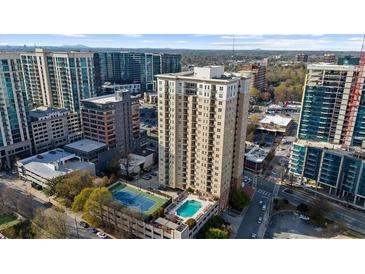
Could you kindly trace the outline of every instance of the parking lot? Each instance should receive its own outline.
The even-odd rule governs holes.
[[[303,220],[299,218],[299,214],[295,214],[294,212],[284,212],[273,215],[265,234],[265,239],[307,239],[330,238],[351,238],[342,234],[342,230],[338,227],[334,226],[329,229],[325,229],[318,227],[314,226],[310,221]]]

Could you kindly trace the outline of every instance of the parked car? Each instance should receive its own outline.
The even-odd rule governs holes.
[[[154,172],[149,173],[153,176],[157,176],[158,174],[155,172]]]
[[[147,175],[146,175],[141,178],[145,180],[151,180],[149,179],[153,178]]]
[[[104,239],[108,237],[102,232],[97,232],[97,236],[100,238]]]
[[[259,202],[260,207],[262,204],[263,206],[263,201],[261,199]]]
[[[258,219],[258,224],[261,224],[263,219],[264,218],[260,217]]]
[[[262,210],[265,211],[266,209],[266,205],[264,203],[262,206]]]
[[[311,220],[309,219],[311,218],[305,215],[301,214],[300,213],[299,218],[303,220],[307,221]]]
[[[257,234],[256,233],[252,233],[251,236],[251,238],[256,239],[257,238]]]
[[[79,225],[84,228],[88,228],[89,226],[86,222],[82,221],[81,222],[80,220]]]

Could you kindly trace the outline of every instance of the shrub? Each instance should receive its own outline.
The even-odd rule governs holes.
[[[157,210],[153,212],[151,216],[153,219],[157,219],[157,218],[165,216],[164,215],[164,208],[158,208]]]
[[[190,193],[194,193],[194,190],[190,187],[186,189],[188,190],[187,191]]]
[[[205,238],[208,239],[228,239],[229,237],[229,233],[226,231],[216,228],[209,228],[205,234]]]
[[[194,228],[196,225],[196,220],[192,218],[191,218],[189,219],[185,222],[187,225],[188,225],[190,230]]]

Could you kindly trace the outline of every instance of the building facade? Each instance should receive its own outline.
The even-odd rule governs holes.
[[[181,71],[181,55],[172,54],[156,53],[124,52],[97,52],[94,57],[95,63],[96,81],[98,88],[105,82],[110,82],[116,84],[140,84],[143,91],[149,91],[153,90],[154,84],[154,75],[162,73],[173,73]]]
[[[299,62],[308,62],[308,55],[303,53],[299,54],[297,54],[295,58],[296,61]]]
[[[266,89],[266,75],[267,65],[267,61],[266,59],[258,63],[245,65],[240,72],[241,73],[249,73],[252,75],[251,78],[251,84],[250,88],[255,88],[261,92],[265,91]]]
[[[96,97],[88,99],[82,100],[82,108],[81,112],[82,122],[82,128],[85,138],[104,143],[111,149],[115,148],[120,155],[126,155],[133,147],[132,122],[131,97],[129,91],[119,90],[115,92],[115,94]]]
[[[31,146],[30,135],[28,127],[29,119],[29,111],[25,85],[22,70],[21,61],[18,53],[0,53],[0,169],[11,169],[17,158],[21,158],[29,156],[31,152]]]
[[[77,114],[69,112],[67,109],[47,107],[40,107],[31,111],[30,112],[30,131],[31,135],[33,152],[36,154],[44,152],[64,145],[82,138],[82,133]]]
[[[190,188],[220,198],[220,205],[223,209],[227,206],[230,188],[241,183],[244,163],[245,131],[247,123],[249,79],[244,78],[237,74],[225,74],[223,67],[217,66],[208,67],[196,68],[192,71],[173,74],[158,75],[158,118],[159,152],[159,183],[175,188],[185,189]]]
[[[25,86],[29,100],[30,108],[42,106],[51,106],[68,109],[72,112],[78,113],[80,110],[80,100],[92,97],[96,95],[95,90],[94,68],[93,53],[89,52],[48,52],[42,49],[36,49],[35,53],[21,53],[20,56],[24,78]]]
[[[315,181],[316,190],[333,196],[358,206],[365,207],[364,190],[365,177],[362,170],[365,157],[364,151],[365,129],[365,98],[364,71],[361,76],[359,71],[355,65],[341,65],[321,64],[319,65],[309,65],[304,87],[301,116],[297,135],[298,141],[293,144],[289,166],[289,172],[306,182]],[[357,82],[360,86],[360,95],[356,98],[354,91]]]

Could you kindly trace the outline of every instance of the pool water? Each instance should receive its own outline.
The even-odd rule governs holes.
[[[193,200],[188,200],[177,209],[176,212],[177,215],[184,218],[188,218],[194,216],[202,206],[202,205],[199,201]]]

